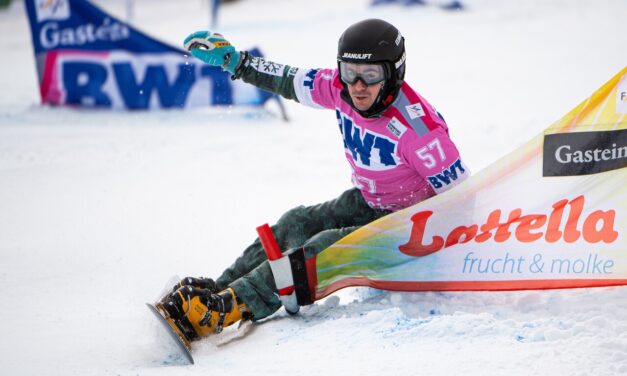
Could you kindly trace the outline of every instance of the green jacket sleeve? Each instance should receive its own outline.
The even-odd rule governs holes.
[[[272,62],[260,57],[253,56],[246,52],[241,52],[242,56],[233,76],[234,79],[240,79],[259,88],[279,95],[287,99],[291,99],[298,102],[294,87],[294,83],[295,75],[298,70],[298,68]]]

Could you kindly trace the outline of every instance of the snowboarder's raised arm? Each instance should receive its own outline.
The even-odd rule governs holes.
[[[244,51],[238,51],[220,34],[207,31],[201,31],[190,34],[185,40],[184,46],[193,56],[206,63],[215,66],[220,66],[224,70],[230,72],[234,78],[240,79],[259,88],[299,102],[295,89],[294,82],[298,68],[272,62],[252,55]]]

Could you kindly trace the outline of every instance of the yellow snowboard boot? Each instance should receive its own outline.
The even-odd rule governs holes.
[[[172,321],[182,333],[187,340],[191,341],[216,333],[220,333],[223,329],[243,319],[251,319],[250,311],[245,304],[239,301],[232,289],[228,288],[218,293],[208,290],[186,285],[167,295],[156,305],[158,309],[165,311],[168,321]]]

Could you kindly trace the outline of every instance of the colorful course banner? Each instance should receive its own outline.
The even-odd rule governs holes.
[[[31,30],[40,87],[41,101],[46,104],[121,109],[178,108],[213,105],[261,105],[273,95],[241,82],[231,80],[228,73],[193,59],[182,50],[175,48],[149,37],[84,0],[25,0]],[[252,49],[251,54],[261,55],[257,49]]]
[[[627,113],[627,67],[561,119],[525,145],[495,163],[452,190],[411,207],[384,217],[350,234],[308,261],[307,266],[310,289],[315,300],[320,299],[341,288],[352,286],[368,286],[380,289],[403,291],[506,290],[589,287],[627,284]]]

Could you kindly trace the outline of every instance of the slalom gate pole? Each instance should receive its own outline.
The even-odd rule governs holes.
[[[300,307],[297,302],[290,260],[288,256],[282,254],[272,231],[268,224],[264,224],[256,229],[265,252],[268,258],[280,299],[287,312],[291,314],[296,314]]]

